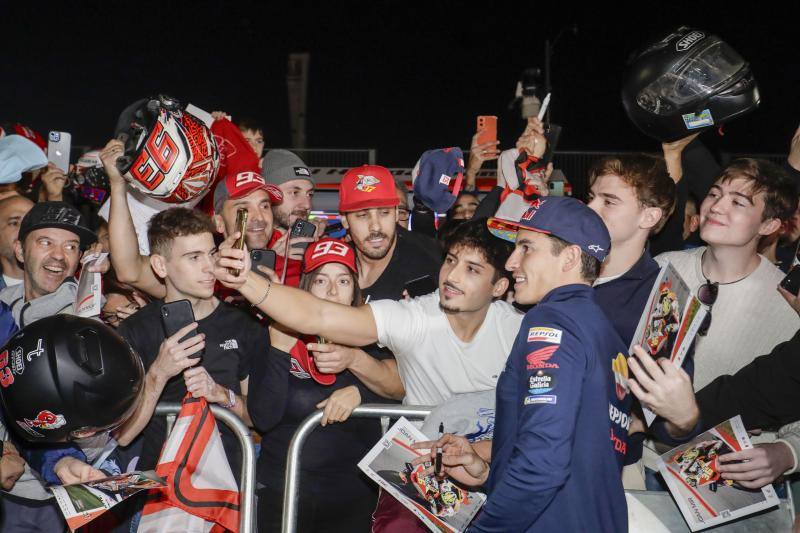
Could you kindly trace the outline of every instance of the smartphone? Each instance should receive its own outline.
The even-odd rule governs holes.
[[[172,336],[185,326],[194,322],[195,320],[191,304],[187,299],[166,303],[161,306],[161,312],[162,324],[167,338]],[[197,330],[194,330],[179,340],[182,342],[198,334]],[[192,358],[199,358],[204,354],[204,349],[190,356]]]
[[[313,237],[316,232],[316,226],[312,223],[306,220],[298,218],[292,227],[291,231],[290,238],[301,237]],[[306,249],[310,243],[294,243],[291,247],[297,248]]]
[[[781,282],[780,286],[792,294],[797,295],[800,293],[800,265],[794,265],[791,269]]]
[[[235,231],[239,232],[239,236],[233,244],[233,248],[240,250],[244,250],[246,232],[249,213],[247,209],[238,209],[235,225]],[[234,276],[239,276],[239,269],[229,269]]]
[[[272,250],[260,249],[255,249],[250,252],[252,267],[252,271],[266,278],[266,274],[256,267],[260,265],[273,270],[275,269],[276,259],[276,252]]]
[[[56,167],[60,169],[66,174],[69,170],[69,165],[71,145],[71,134],[66,132],[50,131],[48,139],[48,161],[53,163]]]
[[[497,116],[477,116],[477,130],[479,134],[477,141],[478,144],[483,144],[497,141]]]
[[[406,282],[404,286],[410,297],[415,297],[425,295],[434,292],[437,288],[437,282],[429,275],[425,275]]]

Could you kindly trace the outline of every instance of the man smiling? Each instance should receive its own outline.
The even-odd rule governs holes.
[[[60,313],[72,313],[78,284],[72,279],[80,260],[81,249],[88,247],[97,237],[88,227],[82,215],[72,206],[63,202],[43,202],[34,205],[20,223],[18,240],[14,244],[14,252],[17,260],[23,263],[24,276],[21,284],[9,287],[0,292],[0,300],[11,307],[16,323],[21,327],[41,318]]]
[[[797,196],[793,184],[782,170],[770,162],[756,159],[740,159],[731,163],[721,174],[700,206],[700,236],[709,245],[690,250],[660,254],[656,259],[660,264],[669,260],[686,282],[693,294],[698,294],[701,286],[715,286],[716,298],[701,298],[710,308],[711,321],[703,326],[695,345],[694,388],[699,390],[720,375],[733,374],[751,361],[756,354],[769,352],[778,343],[788,340],[800,325],[800,319],[776,290],[783,276],[782,272],[756,251],[760,238],[775,231],[797,208]]]

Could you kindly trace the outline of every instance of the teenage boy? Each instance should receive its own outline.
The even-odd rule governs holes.
[[[611,243],[603,221],[585,205],[572,198],[552,197],[536,200],[518,220],[490,220],[499,236],[517,241],[515,249],[505,266],[513,274],[515,299],[525,305],[537,304],[526,314],[497,386],[496,422],[492,444],[491,466],[462,438],[449,435],[435,443],[419,443],[418,447],[433,449],[444,445],[446,472],[465,483],[487,488],[488,500],[469,531],[627,531],[626,503],[620,474],[625,456],[631,398],[626,383],[625,346],[596,302],[592,287]]]
[[[599,277],[594,284],[597,303],[605,311],[624,343],[629,346],[660,268],[647,250],[648,238],[662,228],[672,212],[675,200],[675,183],[669,176],[663,159],[641,154],[605,157],[594,165],[589,175],[589,207],[599,215],[608,229],[611,240],[611,249],[602,265]]]
[[[207,401],[228,408],[248,423],[246,400],[250,359],[267,353],[269,345],[267,332],[243,312],[215,298],[214,258],[216,251],[213,235],[215,228],[209,217],[196,209],[172,208],[157,214],[150,221],[148,235],[151,251],[150,262],[153,270],[166,286],[166,297],[162,300],[154,300],[120,324],[118,331],[142,358],[146,371],[144,397],[132,417],[119,431],[118,440],[121,445],[128,445],[138,434],[143,433],[143,446],[139,466],[144,469],[154,468],[166,437],[166,421],[162,418],[152,416],[157,403],[163,401],[181,402],[187,391],[194,397],[205,397]],[[188,299],[196,320],[166,339],[161,318],[162,304]],[[232,433],[222,426],[222,440],[234,475],[238,477],[240,460],[238,445]]]
[[[769,352],[776,344],[788,340],[800,325],[800,319],[776,290],[784,274],[756,251],[761,236],[773,233],[797,208],[797,196],[794,186],[783,170],[768,161],[746,158],[731,162],[716,181],[700,206],[700,236],[708,244],[691,250],[663,253],[656,259],[660,262],[670,261],[694,293],[709,307],[709,315],[695,343],[694,364],[694,386],[697,391],[721,375],[734,373],[750,362],[755,354]]]

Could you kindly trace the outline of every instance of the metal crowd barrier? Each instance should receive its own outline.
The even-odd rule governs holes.
[[[317,410],[306,418],[300,425],[291,440],[287,455],[282,523],[282,533],[295,533],[297,525],[298,499],[299,493],[299,478],[301,463],[301,452],[307,438],[314,429],[319,426],[324,410]],[[363,418],[383,418],[404,416],[409,419],[423,420],[430,412],[432,408],[425,406],[405,406],[393,404],[365,404],[355,408],[350,417]]]
[[[229,410],[215,405],[209,405],[216,420],[220,421],[230,428],[238,440],[242,451],[241,477],[239,490],[240,494],[240,533],[248,533],[254,531],[255,489],[256,458],[254,445],[250,437],[250,430],[241,420],[238,416]],[[167,435],[171,430],[175,419],[181,408],[181,403],[173,402],[163,402],[156,405],[155,416],[167,416]]]

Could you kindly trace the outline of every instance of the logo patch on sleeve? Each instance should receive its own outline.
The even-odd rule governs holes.
[[[557,404],[557,395],[535,395],[526,397],[524,401],[524,405],[543,404]]]
[[[545,372],[544,370],[540,370],[529,377],[529,394],[536,395],[544,394],[550,392],[555,388],[556,382],[556,378],[553,372]]]
[[[529,329],[527,340],[529,342],[545,342],[555,344],[560,344],[562,337],[562,330],[544,327],[534,327]]]
[[[526,356],[528,370],[549,369],[556,369],[560,367],[557,364],[548,362],[551,357],[559,348],[559,346],[549,346],[530,353]]]

